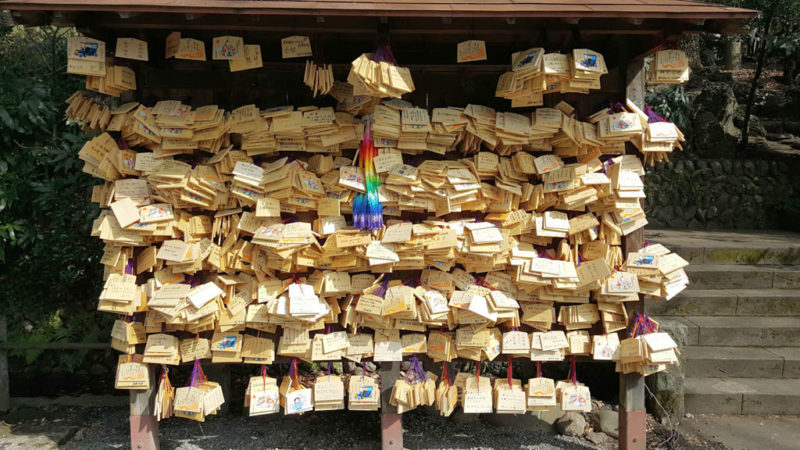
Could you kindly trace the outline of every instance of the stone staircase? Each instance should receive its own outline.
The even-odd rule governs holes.
[[[692,263],[686,270],[691,282],[689,288],[671,301],[646,301],[646,312],[657,320],[663,318],[677,319],[688,327],[687,345],[682,349],[684,360],[684,406],[686,412],[728,414],[800,414],[800,234],[768,231],[734,232],[679,230],[646,230],[646,239],[666,246]]]

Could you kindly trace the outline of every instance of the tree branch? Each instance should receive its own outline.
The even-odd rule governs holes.
[[[739,153],[744,153],[749,145],[749,129],[754,102],[756,93],[768,50],[768,42],[771,31],[774,12],[770,9],[763,25],[763,35],[761,41],[761,47],[759,51],[757,63],[746,105],[741,140],[738,147]]]

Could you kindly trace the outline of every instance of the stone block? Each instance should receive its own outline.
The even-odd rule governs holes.
[[[685,357],[682,353],[679,357],[679,364],[670,366],[666,370],[647,377],[645,381],[655,396],[647,396],[648,410],[659,418],[668,417],[674,422],[678,422],[683,415],[685,406],[685,394],[684,390],[685,378]],[[682,352],[687,348],[690,328],[683,321],[675,319],[659,319],[659,326],[661,331],[666,332],[672,337]]]
[[[698,336],[697,345],[708,346],[749,346],[782,347],[800,346],[800,317],[689,317],[686,319],[698,326]]]
[[[785,378],[800,379],[800,347],[784,347],[782,348],[769,348],[768,351],[783,359],[783,371],[782,376]]]
[[[744,316],[763,315],[786,316],[800,316],[800,289],[772,289],[768,290],[740,290],[736,306],[736,315]]]
[[[658,321],[660,330],[668,333],[678,346],[681,351],[687,346],[691,345],[690,340],[690,326],[683,319],[663,318],[659,317],[657,320]]]
[[[542,411],[538,411],[530,412],[530,415],[536,417],[540,420],[552,426],[564,413],[558,405],[547,410]]]
[[[707,264],[748,264],[752,265],[761,264],[797,264],[800,259],[791,249],[779,248],[726,248],[722,249],[716,248],[706,248],[704,254],[704,262]]]
[[[670,322],[677,322],[681,324],[685,327],[685,335],[681,326],[680,331],[682,334],[675,336],[671,335],[681,349],[687,346],[698,345],[699,331],[699,326],[692,321],[689,316],[683,317],[665,317],[652,315],[653,319],[657,321],[661,326],[665,326]],[[678,338],[686,340],[683,343],[678,341]]]
[[[615,438],[618,438],[619,432],[619,416],[617,411],[606,409],[592,411],[592,425],[595,430],[601,431]]]
[[[704,252],[705,249],[703,247],[691,246],[670,246],[669,249],[673,252],[679,255],[691,264],[701,264],[705,263]]]
[[[767,267],[750,265],[702,265],[690,266],[685,269],[693,289],[758,289],[771,288],[773,285],[773,269]]]
[[[574,436],[578,437],[583,436],[585,432],[585,428],[587,424],[585,419],[581,413],[575,412],[567,412],[560,418],[554,424],[556,431],[565,436]]]
[[[749,381],[753,392],[745,392],[743,395],[742,414],[767,414],[796,415],[800,414],[800,380],[795,379],[765,380],[754,379]]]
[[[727,377],[750,378],[781,378],[783,373],[783,358],[763,348],[736,347],[704,347],[696,346],[687,348],[683,351],[685,358],[686,377]]]
[[[742,409],[743,387],[738,383],[733,383],[726,380],[711,378],[691,378],[686,380],[685,389],[685,411],[696,414],[704,413],[717,414],[740,414]]]
[[[648,314],[663,316],[721,315],[736,315],[737,301],[737,295],[735,290],[719,289],[704,290],[688,289],[671,300],[667,301],[663,299],[654,300],[647,296],[645,302],[645,308]]]
[[[778,289],[800,289],[800,269],[793,267],[787,268],[779,268],[775,270],[774,274],[772,287]]]

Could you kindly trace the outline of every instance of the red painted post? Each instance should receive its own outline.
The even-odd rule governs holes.
[[[150,387],[146,390],[130,390],[130,438],[132,450],[158,450],[160,446],[159,439],[158,422],[153,414],[154,403],[158,385],[158,379],[155,365],[150,365]]]
[[[619,434],[618,441],[620,450],[645,450],[646,446],[646,419],[647,415],[644,406],[644,376],[637,373],[631,374],[624,374],[620,376],[620,391],[619,420],[618,427]]]
[[[130,415],[130,432],[131,448],[134,450],[156,450],[159,448],[158,429],[158,423],[154,415]]]
[[[401,450],[403,447],[403,435],[401,414],[395,413],[382,413],[381,418],[382,446],[382,450]]]
[[[390,404],[390,396],[394,385],[399,376],[399,362],[380,362],[381,378],[381,423],[382,445],[382,450],[402,450],[403,444],[402,415],[397,412],[396,407]]]

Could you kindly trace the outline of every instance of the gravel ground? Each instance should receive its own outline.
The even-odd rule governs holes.
[[[204,424],[174,418],[160,422],[162,449],[312,448],[376,449],[380,447],[380,415],[370,412],[353,412],[344,410],[285,417],[281,415],[274,415],[250,418],[236,412],[208,418]],[[129,448],[128,408],[97,408],[47,407],[43,409],[20,408],[0,417],[0,448],[43,448],[92,449]],[[403,414],[404,447],[414,449],[542,449],[599,449],[586,441],[552,434],[509,427],[498,427],[481,420],[452,420],[419,409]]]

